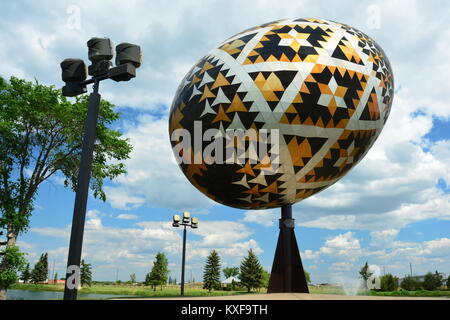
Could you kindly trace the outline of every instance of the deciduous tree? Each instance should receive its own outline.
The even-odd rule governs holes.
[[[34,206],[34,201],[40,185],[56,174],[60,174],[65,186],[76,190],[78,170],[81,155],[83,131],[89,98],[84,94],[71,101],[62,96],[61,91],[53,87],[27,81],[12,77],[7,81],[0,77],[0,230],[6,230],[6,240],[4,244],[8,247],[13,247],[19,235],[27,230]],[[123,160],[127,159],[131,150],[131,146],[126,139],[122,139],[119,132],[110,128],[110,124],[119,118],[119,114],[113,110],[114,105],[102,99],[100,106],[97,128],[97,139],[95,144],[90,187],[93,195],[105,201],[106,197],[102,187],[105,178],[112,179],[125,172]],[[3,258],[0,264],[0,273],[13,267]],[[1,292],[7,289],[0,283],[0,297],[6,295]]]

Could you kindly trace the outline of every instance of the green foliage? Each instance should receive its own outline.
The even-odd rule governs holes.
[[[6,229],[16,236],[20,233],[26,231],[33,208],[33,203],[40,184],[59,171],[62,175],[65,185],[75,190],[81,152],[84,124],[87,112],[88,95],[79,96],[72,102],[63,97],[60,90],[53,87],[27,81],[13,77],[8,82],[0,77],[0,194],[2,195],[0,203],[0,229]],[[104,178],[112,179],[125,172],[124,164],[119,161],[127,159],[131,150],[131,146],[126,139],[122,139],[119,132],[107,127],[120,117],[111,104],[103,99],[101,102],[97,127],[97,139],[94,149],[92,176],[90,187],[95,197],[105,200],[105,194],[102,188]]]
[[[41,283],[45,282],[47,280],[48,272],[48,253],[43,253],[45,254],[41,254],[40,258],[36,264],[35,264],[34,268],[31,273],[31,279],[34,284]]]
[[[423,286],[425,290],[435,290],[441,286],[442,286],[443,280],[443,276],[439,273],[436,270],[434,274],[430,272],[426,274],[423,282]]]
[[[82,286],[86,285],[91,286],[92,280],[92,270],[91,272],[92,267],[91,264],[85,263],[84,259],[82,259],[80,265],[80,278],[81,284]]]
[[[409,291],[414,291],[422,289],[422,282],[415,278],[410,276],[405,276],[401,282],[400,286],[401,286],[402,289]]]
[[[162,286],[166,284],[167,282],[169,272],[168,265],[168,260],[164,253],[158,252],[156,256],[156,260],[154,261],[153,266],[151,272],[147,274],[145,280],[145,284],[152,286],[155,291],[157,286],[161,286],[162,291]]]
[[[210,254],[207,258],[206,263],[204,267],[203,278],[203,288],[208,290],[210,293],[214,289],[219,289],[221,285],[220,282],[220,258],[218,254],[215,250],[212,250]]]
[[[31,274],[30,265],[31,264],[27,263],[23,270],[21,275],[20,278],[24,283],[27,283],[31,278]]]
[[[0,254],[3,258],[2,264],[9,266],[6,268],[0,268],[0,287],[7,289],[19,279],[17,273],[23,270],[26,263],[25,254],[20,252],[19,248],[16,246],[10,246],[0,250]]]
[[[308,284],[311,283],[310,274],[308,271],[304,270],[305,277]]]
[[[240,273],[239,277],[243,286],[246,287],[249,293],[253,288],[258,289],[263,286],[263,269],[257,257],[251,249],[248,252],[247,258],[246,256],[241,263],[240,269]]]
[[[270,273],[268,271],[264,270],[263,269],[262,282],[262,287],[267,288],[268,288],[270,277]]]
[[[380,290],[383,291],[396,291],[398,287],[398,278],[394,276],[391,274],[385,274],[387,275],[383,275],[380,280]]]
[[[370,273],[368,262],[365,262],[364,266],[361,268],[359,272],[360,276],[364,281],[364,287],[367,287],[367,280],[371,277],[373,273],[371,271]]]
[[[239,267],[227,267],[222,270],[225,278],[227,279],[228,278],[233,276],[236,277],[239,273]]]
[[[447,289],[450,289],[450,275],[449,275],[446,281],[446,285]]]

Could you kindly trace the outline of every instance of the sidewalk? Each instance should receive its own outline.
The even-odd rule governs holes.
[[[275,293],[273,294],[256,294],[234,295],[229,296],[193,297],[161,298],[163,297],[153,298],[132,298],[126,300],[450,300],[449,298],[441,297],[398,297],[376,296],[349,296],[343,295],[321,294],[290,293]]]

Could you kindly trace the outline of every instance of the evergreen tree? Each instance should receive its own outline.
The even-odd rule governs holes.
[[[85,263],[84,259],[81,260],[80,269],[81,286],[86,285],[91,286],[92,279],[92,275],[91,264]]]
[[[367,261],[364,266],[363,266],[359,272],[360,276],[364,281],[364,287],[368,288],[367,287],[367,280],[371,277],[373,273],[371,272],[370,271],[369,266]]]
[[[443,276],[437,271],[436,270],[434,274],[430,272],[426,274],[423,282],[423,286],[425,290],[435,290],[441,286],[443,282]]]
[[[214,289],[220,288],[220,258],[218,254],[215,250],[212,250],[210,254],[207,259],[204,269],[203,276],[203,288],[208,290],[210,293]]]
[[[58,279],[58,274],[57,271],[54,275],[53,283],[56,284],[56,283]]]
[[[247,288],[248,292],[250,292],[252,288],[258,289],[263,286],[263,269],[257,257],[251,249],[248,252],[248,256],[244,258],[241,264],[240,269],[240,273],[239,277],[243,286]]]
[[[27,283],[31,278],[31,274],[30,265],[28,262],[24,269],[21,275],[20,279],[25,283]]]
[[[137,283],[136,282],[136,277],[135,273],[132,273],[130,276],[130,280],[131,284]]]
[[[169,272],[168,265],[168,260],[164,253],[158,252],[156,256],[156,260],[154,261],[153,266],[151,272],[147,274],[145,284],[152,286],[155,291],[157,286],[161,286],[162,291],[162,286],[166,284]]]
[[[45,282],[47,280],[48,272],[48,255],[46,252],[45,254],[41,254],[40,258],[37,263],[36,263],[32,272],[31,273],[31,279],[34,284],[41,283]]]

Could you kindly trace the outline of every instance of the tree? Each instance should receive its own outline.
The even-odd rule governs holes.
[[[308,271],[304,270],[305,278],[307,282],[307,284],[310,284],[311,283],[310,274]]]
[[[422,287],[422,283],[418,280],[415,278],[411,276],[405,276],[401,282],[401,284],[400,285],[402,289],[409,291],[413,291],[420,290]]]
[[[226,279],[233,276],[234,277],[236,277],[239,273],[239,267],[227,267],[222,270],[224,275]]]
[[[0,256],[3,256],[2,264],[6,264],[9,268],[0,268],[0,286],[6,289],[0,290],[0,300],[6,300],[6,290],[8,288],[18,280],[17,272],[22,271],[25,266],[26,261],[24,256],[25,254],[20,252],[19,247],[15,246],[8,246],[1,250],[0,251]]]
[[[137,283],[136,282],[136,274],[134,273],[133,272],[130,276],[130,280],[131,284]]]
[[[380,290],[383,291],[396,291],[398,287],[398,281],[399,279],[391,274],[388,273],[388,274],[383,275],[380,280]]]
[[[251,248],[248,252],[247,258],[246,256],[241,263],[239,277],[241,281],[241,285],[247,288],[248,292],[250,292],[252,288],[258,289],[263,286],[263,269],[257,257],[253,252]]]
[[[58,279],[58,275],[57,271],[54,275],[53,283],[56,284]]]
[[[450,275],[449,275],[446,281],[446,285],[447,289],[450,289]]]
[[[80,278],[81,286],[82,286],[86,285],[91,286],[92,278],[92,268],[91,264],[85,263],[85,260],[83,259],[81,260],[80,269]]]
[[[430,272],[426,274],[423,282],[423,286],[425,290],[435,290],[442,285],[443,281],[443,276],[439,273],[436,270],[434,274]]]
[[[158,252],[152,268],[151,272],[146,275],[145,284],[153,287],[155,292],[158,285],[161,286],[162,291],[162,286],[166,284],[169,272],[168,266],[168,262],[167,258],[164,253]]]
[[[220,258],[218,254],[215,250],[212,250],[210,254],[207,258],[206,264],[205,264],[203,272],[203,289],[207,289],[210,293],[214,289],[220,289]]]
[[[87,112],[88,95],[78,96],[73,103],[62,96],[61,91],[52,87],[30,82],[13,77],[8,82],[0,77],[0,230],[6,230],[6,241],[0,243],[10,247],[14,246],[20,234],[27,231],[34,206],[34,200],[41,184],[56,174],[60,174],[64,181],[64,185],[76,190],[78,170],[80,161],[84,124]],[[113,105],[102,99],[100,107],[97,128],[97,139],[95,144],[90,187],[95,197],[105,200],[106,196],[103,190],[103,180],[107,178],[112,179],[125,172],[123,160],[127,159],[131,150],[131,146],[126,139],[121,139],[120,132],[107,128],[113,121],[119,118],[119,114],[113,110]],[[3,256],[0,272],[15,267],[8,264]],[[0,285],[0,296],[4,296],[5,287]]]
[[[360,276],[364,281],[364,286],[367,287],[367,281],[373,274],[373,272],[370,272],[370,268],[369,267],[368,262],[366,262],[359,272]]]
[[[263,270],[262,285],[262,287],[267,288],[268,288],[269,283],[270,279],[270,274],[267,270]]]
[[[22,272],[21,277],[20,275],[20,280],[21,280],[25,283],[27,283],[31,278],[30,264],[28,263],[27,263]]]
[[[47,280],[48,276],[48,255],[49,254],[45,253],[43,255],[42,253],[38,261],[35,265],[31,273],[31,279],[34,284],[41,283],[45,282]]]

